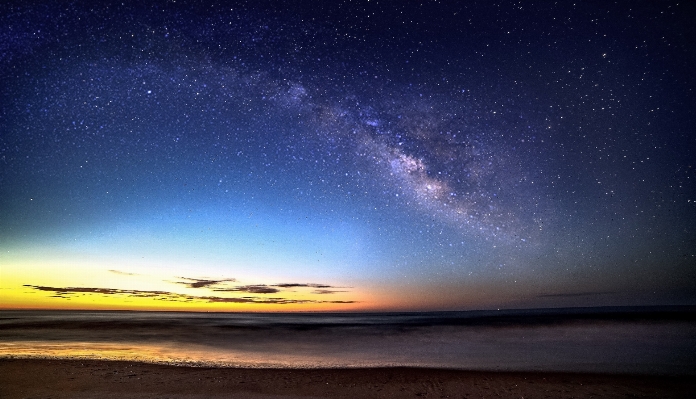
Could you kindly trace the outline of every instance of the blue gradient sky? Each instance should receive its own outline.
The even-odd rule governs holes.
[[[558,5],[552,2],[439,3],[407,4],[395,1],[319,4],[277,2],[182,5],[165,1],[136,5],[115,3],[95,11],[88,3],[8,3],[0,7],[2,34],[0,109],[0,241],[3,296],[8,307],[139,308],[254,310],[461,309],[515,307],[693,304],[696,298],[694,135],[693,6],[672,2]]]

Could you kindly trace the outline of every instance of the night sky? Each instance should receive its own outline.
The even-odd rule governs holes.
[[[126,2],[97,7],[95,2],[2,2],[0,10],[0,295],[4,308],[154,309],[279,311],[286,310],[451,310],[540,307],[696,304],[696,79],[696,7],[688,1],[548,2],[370,1]]]

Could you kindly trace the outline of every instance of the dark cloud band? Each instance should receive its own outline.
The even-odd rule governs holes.
[[[85,287],[56,287],[29,285],[24,284],[24,287],[28,287],[38,291],[50,292],[54,298],[69,298],[78,294],[122,295],[130,297],[151,298],[155,300],[182,302],[234,303],[271,304],[318,304],[322,303],[343,304],[357,303],[357,301],[327,301],[304,299],[293,299],[278,297],[256,297],[252,296],[238,297],[194,296],[165,291],[158,291],[136,290],[105,288]],[[260,288],[265,286],[253,286]]]

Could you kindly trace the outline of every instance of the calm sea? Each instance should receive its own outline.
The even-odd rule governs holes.
[[[414,313],[324,313],[302,314],[48,311],[0,311],[0,358],[16,357],[108,359],[208,366],[308,368],[412,366],[478,370],[553,371],[659,374],[696,374],[696,307],[670,307],[666,308],[606,308]]]

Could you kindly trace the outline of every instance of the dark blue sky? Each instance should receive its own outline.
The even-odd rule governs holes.
[[[179,291],[175,278],[212,280],[229,289],[233,279],[242,287],[281,286],[295,282],[305,288],[331,287],[336,292],[306,293],[307,304],[368,309],[445,309],[695,303],[696,291],[695,103],[693,69],[696,59],[693,5],[682,2],[404,2],[398,1],[213,3],[138,2],[97,7],[85,1],[65,4],[8,2],[0,6],[0,242],[4,289],[19,303],[32,303],[46,293],[69,287]],[[66,298],[56,298],[46,306],[62,307]],[[255,288],[255,302],[268,299]],[[73,279],[65,277],[65,268],[74,268]]]

